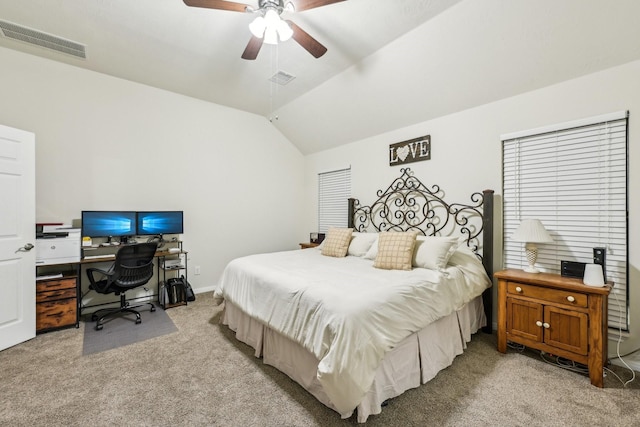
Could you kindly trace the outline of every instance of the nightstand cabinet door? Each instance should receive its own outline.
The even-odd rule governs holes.
[[[552,346],[585,356],[588,354],[588,315],[584,313],[567,310],[551,306],[546,306],[544,310],[544,315],[545,323],[550,326],[544,329],[544,342]]]
[[[543,338],[543,329],[541,325],[544,316],[543,305],[539,303],[531,302],[516,298],[507,298],[507,334],[510,336],[518,336],[533,341],[542,342]],[[536,324],[540,321],[540,325]]]

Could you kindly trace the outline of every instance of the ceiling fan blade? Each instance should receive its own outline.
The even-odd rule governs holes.
[[[317,59],[327,52],[327,48],[321,44],[306,32],[290,20],[285,20],[290,26],[293,31],[292,38],[306,50]]]
[[[187,6],[196,7],[215,9],[242,12],[246,12],[248,5],[229,1],[221,0],[183,0]]]
[[[258,37],[252,36],[243,53],[241,57],[246,60],[255,60],[261,48],[263,43],[263,39]]]
[[[346,1],[344,0],[289,0],[294,6],[296,12],[302,11],[319,7],[339,2]]]

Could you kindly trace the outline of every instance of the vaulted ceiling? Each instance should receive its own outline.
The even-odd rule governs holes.
[[[254,18],[253,14],[189,7],[180,0],[1,0],[0,20],[85,45],[86,60],[0,35],[1,46],[257,114],[268,119],[305,154],[318,151],[469,108],[639,59],[640,55],[640,2],[636,0],[392,0],[348,0],[286,16],[328,48],[328,52],[317,60],[291,39],[276,46],[264,45],[255,61],[244,60],[240,57],[251,36],[247,26]],[[279,71],[296,77],[284,86],[268,80]],[[256,8],[257,0],[244,2]]]

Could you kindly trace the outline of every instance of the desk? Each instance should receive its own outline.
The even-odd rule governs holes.
[[[83,306],[82,300],[88,292],[83,295],[82,290],[83,267],[98,263],[112,263],[115,259],[115,252],[106,257],[94,258],[85,258],[78,261],[36,266],[37,272],[47,270],[42,275],[51,277],[36,281],[36,333],[47,332],[72,326],[79,327],[80,316],[83,309],[105,305],[112,302]],[[180,252],[171,252],[167,250],[157,251],[154,256],[157,260],[157,276],[158,282],[157,293],[149,297],[158,297],[160,292],[161,280],[160,272],[162,271],[164,280],[166,281],[166,271],[174,271],[185,270],[185,280],[187,276],[187,252],[182,251],[182,242],[167,242],[179,244]],[[185,265],[181,268],[163,268],[162,265],[168,257],[177,257],[184,253]],[[108,246],[100,249],[118,250],[119,246]],[[173,305],[186,305],[186,301]],[[49,274],[55,272],[60,274]]]

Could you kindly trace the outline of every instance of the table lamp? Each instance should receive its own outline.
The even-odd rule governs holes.
[[[536,219],[523,219],[517,229],[510,238],[516,241],[525,242],[525,253],[529,266],[523,270],[526,272],[533,273],[539,273],[539,270],[535,268],[535,265],[537,257],[537,248],[536,243],[545,243],[552,242],[553,240],[540,221]]]

